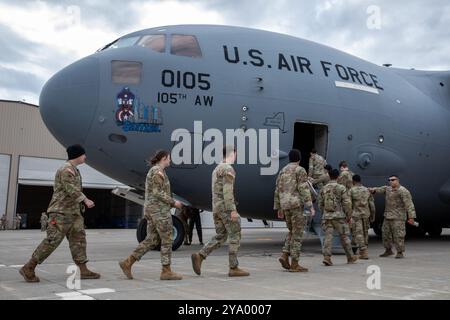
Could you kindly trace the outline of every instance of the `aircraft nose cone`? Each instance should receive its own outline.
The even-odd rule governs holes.
[[[98,105],[99,75],[100,72],[98,59],[93,57],[87,57],[65,68],[53,76],[44,86],[41,93],[39,103],[41,116],[48,129],[59,142],[65,146],[76,144],[84,144],[86,138]]]

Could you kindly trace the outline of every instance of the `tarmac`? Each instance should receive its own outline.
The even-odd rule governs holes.
[[[227,245],[211,254],[203,263],[201,276],[197,276],[192,270],[190,255],[201,248],[194,232],[194,245],[181,247],[172,254],[172,269],[185,277],[180,281],[160,281],[159,277],[161,269],[159,251],[151,251],[133,266],[134,280],[127,280],[118,265],[118,261],[127,257],[137,245],[135,230],[87,230],[89,268],[102,274],[100,280],[83,280],[77,284],[67,240],[63,241],[60,247],[42,264],[36,269],[41,283],[26,283],[18,271],[23,264],[28,261],[33,251],[46,235],[38,230],[0,231],[0,300],[7,300],[143,300],[198,300],[216,299],[233,300],[274,300],[303,299],[357,300],[364,299],[412,300],[419,299],[450,300],[450,229],[444,229],[442,237],[436,238],[415,238],[406,240],[406,257],[402,259],[377,257],[383,252],[381,239],[372,234],[369,241],[370,260],[360,260],[355,264],[347,264],[345,255],[338,251],[333,257],[334,266],[328,267],[323,265],[319,238],[313,236],[304,239],[300,264],[310,269],[308,273],[291,273],[281,268],[278,260],[287,230],[283,228],[259,228],[255,229],[243,229],[239,258],[240,266],[250,272],[250,277],[228,278],[228,262]],[[204,241],[208,240],[214,233],[214,229],[203,229]]]

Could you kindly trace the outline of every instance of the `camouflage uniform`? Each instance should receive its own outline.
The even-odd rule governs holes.
[[[339,176],[337,180],[338,183],[345,186],[347,191],[353,186],[353,180],[352,180],[354,173],[349,170],[345,170],[341,171]]]
[[[313,179],[318,181],[313,183],[314,186],[320,189],[324,185],[323,181],[319,180],[317,180],[325,175],[328,176],[328,174],[325,168],[324,168],[327,164],[326,160],[323,157],[316,153],[317,154],[312,154],[309,160],[309,165],[308,176]]]
[[[311,181],[314,186],[318,189],[320,189],[330,181],[330,178],[328,172],[324,171],[326,172],[320,176],[319,177],[314,179]]]
[[[305,225],[304,208],[305,205],[308,209],[312,207],[312,203],[310,191],[306,182],[307,178],[305,169],[300,166],[296,163],[288,163],[280,172],[277,178],[274,199],[274,209],[283,211],[289,232],[286,237],[284,246],[281,252],[289,254],[293,260],[299,260],[302,242],[302,238]]]
[[[394,243],[398,252],[403,253],[405,250],[404,240],[406,231],[405,230],[405,224],[406,218],[411,219],[416,219],[416,213],[410,192],[405,187],[401,186],[395,189],[389,186],[382,186],[384,187],[375,188],[376,193],[381,193],[386,195],[385,202],[385,206],[384,219],[382,229],[383,244],[386,250],[391,250],[393,242]]]
[[[53,196],[47,211],[49,215],[49,222],[47,230],[47,237],[41,243],[33,253],[33,257],[40,264],[57,248],[65,237],[67,237],[73,260],[78,264],[85,264],[88,260],[86,254],[86,236],[84,228],[84,219],[81,213],[85,209],[82,203],[87,197],[82,193],[82,183],[81,176],[77,168],[69,162],[67,162],[59,168],[56,174]]]
[[[21,226],[21,220],[22,220],[21,216],[17,215],[16,216],[14,219],[14,228],[17,230],[19,230]]]
[[[231,218],[231,212],[236,211],[236,207],[234,195],[234,190],[235,172],[231,165],[226,163],[220,163],[215,169],[212,174],[212,201],[213,217],[215,226],[216,234],[199,252],[200,256],[204,259],[214,250],[220,247],[226,240],[229,235],[229,265],[231,269],[238,268],[238,263],[237,254],[240,246],[241,232],[241,221],[240,216],[235,222]]]
[[[150,250],[157,248],[161,243],[161,262],[163,266],[167,266],[171,264],[173,222],[170,210],[175,205],[175,201],[172,197],[169,179],[164,170],[159,165],[154,165],[148,172],[146,180],[146,187],[144,209],[144,216],[147,221],[147,236],[138,246],[131,255],[137,260],[140,260],[144,254]]]
[[[41,226],[41,232],[46,231],[48,222],[48,218],[46,213],[43,213],[41,216],[40,220]]]
[[[332,241],[334,230],[337,230],[340,235],[341,243],[348,258],[352,257],[351,243],[348,237],[349,233],[349,227],[345,220],[350,218],[351,214],[351,201],[349,195],[344,186],[340,185],[335,181],[330,181],[327,185],[322,188],[319,195],[319,207],[322,213],[322,228],[325,234],[324,244],[323,245],[323,255],[326,257],[331,257]]]
[[[7,226],[7,224],[6,215],[2,215],[1,219],[0,220],[0,230],[6,230]]]
[[[373,197],[369,190],[365,187],[359,184],[352,187],[349,192],[352,203],[352,218],[353,222],[351,227],[352,235],[352,245],[357,246],[361,252],[367,250],[368,244],[368,230],[370,226],[370,219],[372,222],[375,217],[375,206]]]

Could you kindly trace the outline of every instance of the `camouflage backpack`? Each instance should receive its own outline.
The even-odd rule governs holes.
[[[327,212],[337,212],[342,211],[340,202],[336,195],[336,188],[331,185],[330,184],[326,190],[325,189],[324,206],[324,210]]]

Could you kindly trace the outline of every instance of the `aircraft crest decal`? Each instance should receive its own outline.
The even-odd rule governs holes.
[[[124,87],[116,96],[116,103],[117,109],[115,114],[116,124],[122,127],[123,131],[127,132],[131,131],[140,132],[161,132],[161,126],[163,122],[160,108],[153,106],[149,106],[141,102],[139,98],[128,87]]]

